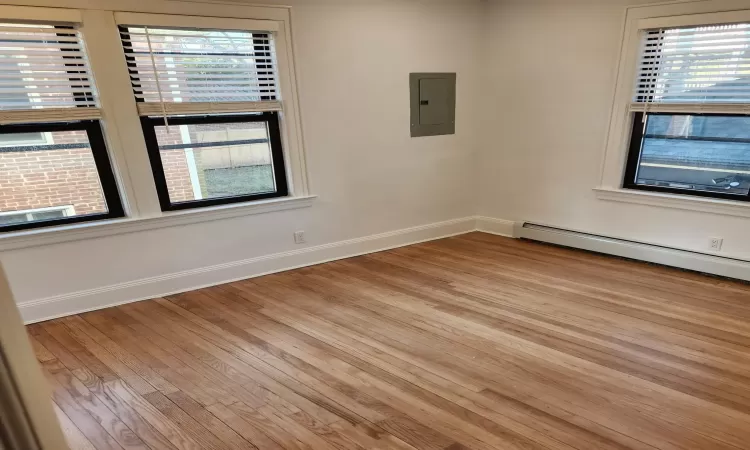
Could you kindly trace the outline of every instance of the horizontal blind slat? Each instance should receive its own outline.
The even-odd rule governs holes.
[[[49,25],[36,23],[26,25],[20,24],[0,24],[0,110],[5,110],[4,115],[17,115],[24,118],[44,116],[43,110],[53,110],[50,117],[65,116],[59,110],[67,110],[68,118],[75,114],[98,117],[98,112],[71,113],[70,109],[96,109],[98,102],[83,43],[79,31],[72,26]]]
[[[50,43],[46,41],[33,42],[26,38],[6,39],[4,36],[0,35],[0,47],[7,48],[14,48],[27,49],[31,51],[45,50],[49,50]],[[67,42],[54,42],[55,49],[78,50],[82,50],[81,45],[76,41],[72,40]]]
[[[61,108],[50,108],[34,110],[20,111],[0,111],[0,124],[12,124],[38,122],[67,122],[73,120],[96,120],[101,118],[101,112],[97,107],[83,108]]]
[[[261,94],[245,94],[231,95],[223,93],[215,93],[213,94],[192,94],[190,98],[194,100],[187,103],[198,102],[232,101],[234,99],[245,102],[252,101],[261,101]],[[164,102],[179,103],[185,103],[183,94],[169,94],[163,93]],[[147,96],[140,95],[136,98],[140,100],[147,100],[153,96],[151,92]]]
[[[247,101],[234,101],[230,102],[204,102],[182,103],[165,103],[164,106],[167,114],[197,114],[220,113],[255,112],[276,111],[281,111],[282,107],[280,102],[276,101],[249,102]],[[140,116],[160,116],[163,114],[161,102],[139,102],[137,105]]]
[[[637,104],[667,104],[702,103],[729,104],[750,102],[750,24],[733,24],[700,27],[653,30],[645,30],[642,35],[641,51],[637,66],[633,100]]]
[[[160,86],[163,90],[165,87],[171,92],[185,92],[192,93],[221,92],[225,91],[234,92],[238,95],[244,95],[256,92],[265,92],[273,89],[255,84],[247,84],[239,85],[227,83],[222,85],[217,85],[209,87],[201,87],[204,85],[187,85],[176,81],[172,86],[165,82],[160,82]],[[141,83],[138,89],[140,92],[152,90],[156,90],[156,83]]]
[[[60,28],[36,26],[28,25],[30,26],[21,26],[21,24],[0,24],[0,33],[5,34],[43,36],[43,35],[56,36],[60,34],[73,34],[75,30],[67,28]]]
[[[228,82],[238,81],[243,82],[252,82],[252,80],[248,81],[247,77],[245,72],[228,73],[222,72],[212,73],[196,73],[191,75],[196,79],[183,82],[186,84],[201,84],[205,82],[204,80],[224,80]],[[142,83],[155,82],[156,78],[152,75],[149,77],[143,74],[131,75],[131,80],[139,81]]]
[[[131,83],[140,108],[143,103],[159,103],[161,99],[168,104],[187,103],[202,103],[223,104],[231,102],[246,103],[275,102],[278,97],[278,75],[272,35],[266,32],[230,30],[181,29],[162,27],[148,27],[148,39],[144,26],[132,25],[120,25],[120,35],[130,69]]]
[[[703,114],[707,113],[728,114],[739,114],[746,115],[750,113],[750,106],[746,103],[699,103],[686,101],[681,103],[675,103],[663,104],[659,103],[647,105],[643,103],[632,103],[629,108],[630,112],[644,112],[682,114]]]

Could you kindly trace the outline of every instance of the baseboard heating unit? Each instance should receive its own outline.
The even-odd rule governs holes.
[[[742,260],[712,255],[631,241],[556,228],[527,222],[517,224],[514,233],[515,237],[612,255],[695,271],[746,281],[750,281],[750,262]]]

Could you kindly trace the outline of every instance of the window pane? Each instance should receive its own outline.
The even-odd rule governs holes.
[[[689,190],[741,195],[747,195],[750,190],[750,117],[670,115],[650,115],[643,140],[636,184]]]
[[[0,134],[0,224],[37,222],[65,217],[72,217],[104,213],[108,211],[86,131],[81,130],[45,132],[47,143],[37,145],[21,143],[14,143],[13,133]],[[28,133],[19,133],[28,137]]]
[[[155,127],[163,167],[171,203],[179,203],[188,201],[253,195],[276,192],[276,187],[267,124],[263,122],[175,125],[169,127],[161,126]]]

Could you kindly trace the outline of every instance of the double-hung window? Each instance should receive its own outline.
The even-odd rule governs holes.
[[[256,211],[271,211],[309,206],[310,202],[297,103],[288,11],[280,8],[175,2],[172,15],[146,3],[137,8],[140,12],[116,11],[117,5],[77,9],[0,5],[0,233],[20,231],[2,237],[26,239],[25,229],[125,217],[146,227],[204,220],[208,217],[233,217]],[[122,224],[101,227],[96,233],[116,233]],[[232,203],[226,207],[204,208]]]
[[[288,190],[279,119],[281,109],[273,35],[270,31],[254,31],[251,24],[240,21],[224,21],[217,27],[199,28],[171,20],[167,23],[140,14],[117,14],[117,21],[161,207],[163,211],[177,210],[287,196]]]
[[[120,217],[124,214],[102,131],[97,96],[81,34],[74,23],[10,22],[0,23],[0,231],[7,231]]]
[[[623,187],[631,189],[750,201],[750,23],[731,24],[642,30],[635,91],[630,109],[632,116],[631,137]]]

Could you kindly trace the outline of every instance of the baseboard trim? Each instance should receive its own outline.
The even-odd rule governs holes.
[[[24,322],[28,324],[100,309],[164,296],[323,263],[477,231],[513,238],[523,238],[701,272],[742,280],[750,281],[750,262],[674,249],[618,239],[547,227],[524,227],[524,223],[480,216],[463,218],[290,251],[153,277],[20,303],[18,307]]]
[[[148,278],[20,303],[18,307],[25,323],[29,324],[118,305],[140,301],[284,271],[428,241],[463,234],[477,230],[477,217],[469,217],[405,229],[286,252]]]
[[[735,279],[750,281],[750,262],[741,260],[693,252],[631,241],[536,225],[524,224],[518,224],[516,228],[516,237],[544,242],[632,259]]]
[[[515,237],[514,230],[516,222],[488,217],[478,216],[476,219],[476,230],[483,232],[500,236],[509,237]]]

